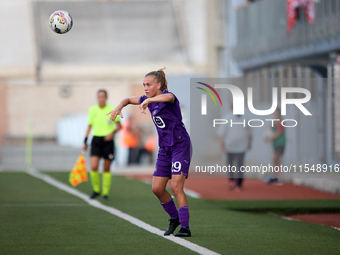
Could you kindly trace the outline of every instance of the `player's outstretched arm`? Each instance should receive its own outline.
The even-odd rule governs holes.
[[[149,98],[148,97],[149,103],[156,102],[168,102],[173,103],[175,101],[175,97],[174,96],[172,93],[166,93],[168,94],[163,94]]]
[[[175,100],[175,98],[173,94],[169,93],[165,94],[163,94],[156,96],[145,99],[139,107],[141,111],[141,113],[146,113],[145,110],[147,107],[149,103],[156,102],[168,102],[173,103]]]
[[[107,115],[111,114],[110,118],[113,122],[115,120],[118,115],[120,115],[121,118],[123,118],[123,115],[121,111],[122,109],[123,108],[129,104],[139,105],[139,98],[137,95],[136,97],[132,97],[123,99],[116,108],[109,112]]]

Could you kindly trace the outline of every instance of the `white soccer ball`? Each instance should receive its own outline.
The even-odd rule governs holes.
[[[49,22],[50,28],[55,32],[61,34],[68,33],[66,32],[70,31],[73,25],[73,20],[70,14],[66,11],[62,10],[58,10],[58,11],[53,12],[50,17]]]

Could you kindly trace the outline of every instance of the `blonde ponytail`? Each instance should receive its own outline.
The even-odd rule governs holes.
[[[161,83],[161,91],[169,89],[167,87],[167,82],[166,77],[164,71],[166,68],[165,66],[161,68],[156,71],[153,71],[146,74],[145,77],[153,75],[158,80],[156,81]]]

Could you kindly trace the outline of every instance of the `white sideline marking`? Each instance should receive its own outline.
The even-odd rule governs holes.
[[[186,195],[191,197],[193,198],[197,198],[197,199],[201,198],[200,194],[196,192],[189,189],[184,188],[184,191]]]
[[[51,185],[57,187],[57,188],[75,196],[83,200],[92,206],[101,209],[110,213],[131,223],[152,233],[174,242],[187,248],[199,254],[208,255],[220,255],[215,252],[186,240],[185,239],[172,236],[164,236],[164,231],[150,225],[138,219],[120,211],[112,207],[110,207],[100,203],[99,201],[90,199],[87,195],[59,181],[55,179],[50,176],[42,174],[34,170],[31,169],[26,172],[30,175],[42,180]]]
[[[291,221],[301,221],[290,217],[285,216],[281,216],[280,218]]]

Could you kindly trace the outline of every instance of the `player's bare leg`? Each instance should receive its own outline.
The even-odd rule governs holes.
[[[182,172],[181,175],[172,175],[171,187],[174,194],[176,198],[178,204],[178,208],[179,220],[181,225],[181,229],[180,230],[175,236],[180,237],[190,237],[191,233],[189,229],[189,211],[188,204],[186,196],[184,192],[184,184],[186,177]]]
[[[186,177],[183,173],[180,175],[172,175],[171,186],[172,191],[175,197],[176,197],[177,203],[179,208],[184,206],[188,206],[188,204],[186,196],[184,192],[184,184]]]
[[[153,176],[152,183],[152,190],[153,192],[158,198],[161,203],[166,203],[172,200],[172,198],[168,191],[166,190],[166,186],[169,179],[168,177],[163,177]]]
[[[171,196],[167,190],[166,191],[166,186],[168,182],[169,178],[170,177],[160,177],[154,176],[152,182],[152,189],[153,193],[157,196],[164,210],[169,214],[170,218],[170,223],[167,229],[164,233],[164,235],[169,235],[173,233],[180,223],[179,222],[178,212],[175,204]]]
[[[98,171],[98,169],[100,157],[96,156],[91,156],[90,163],[91,161],[91,170],[94,171]]]
[[[103,171],[106,172],[110,172],[110,168],[112,161],[107,159],[104,160]]]

